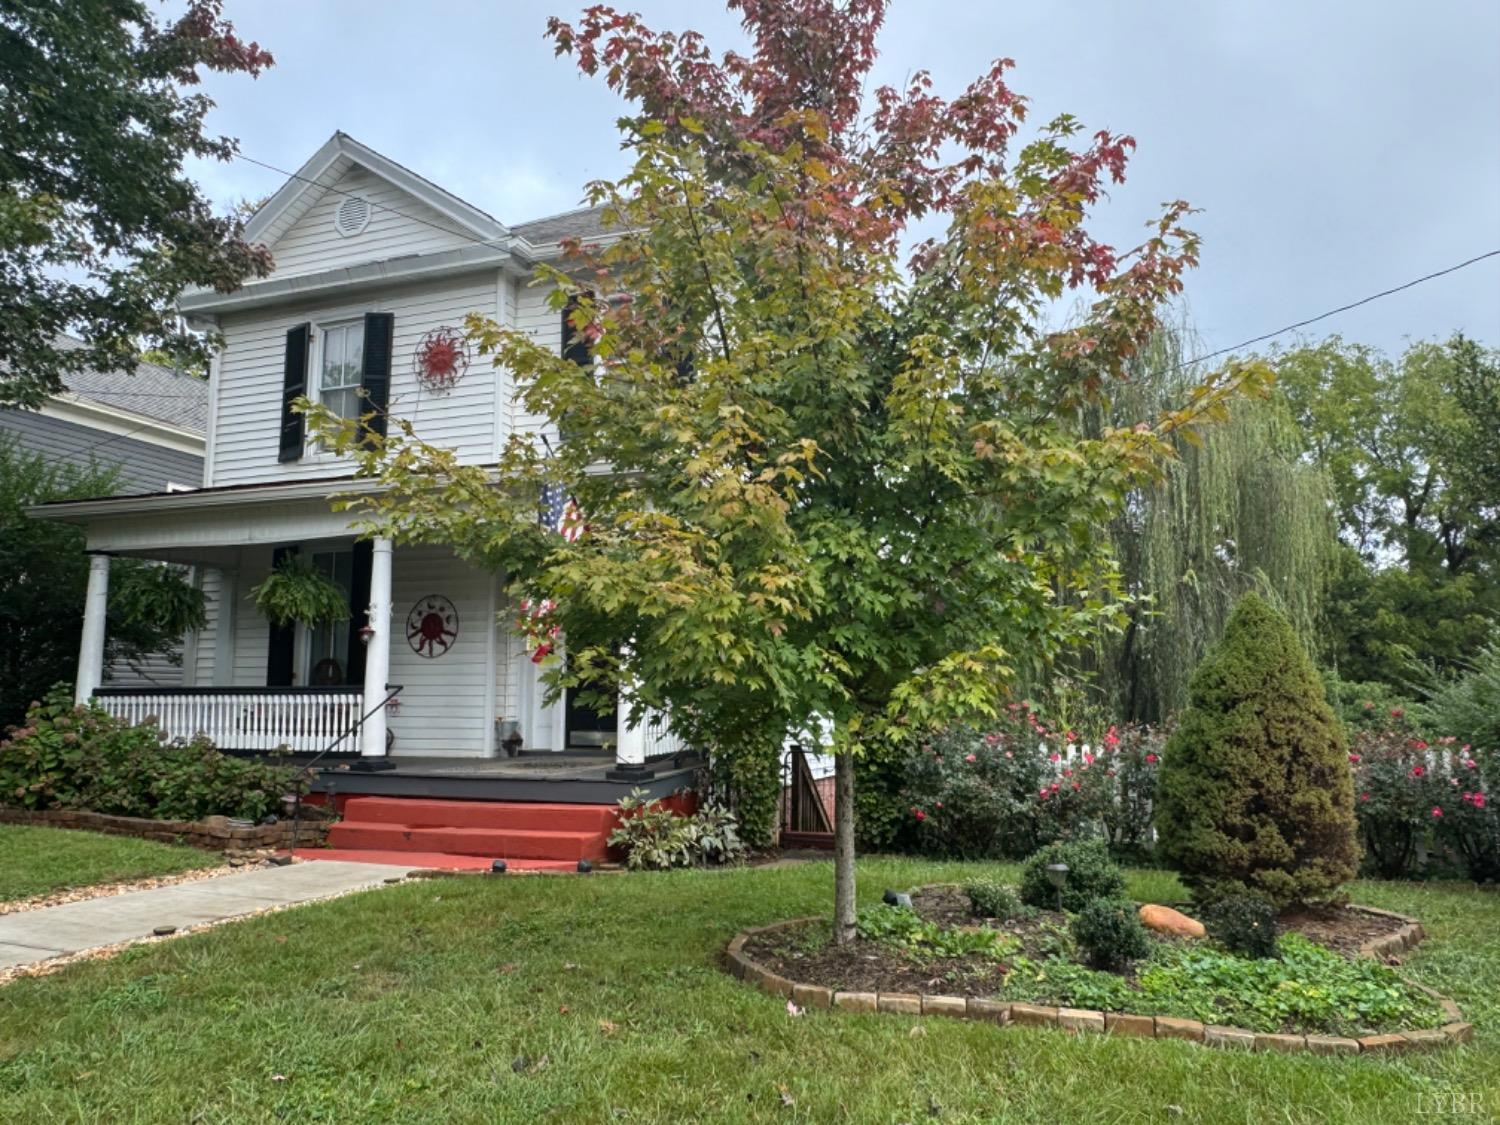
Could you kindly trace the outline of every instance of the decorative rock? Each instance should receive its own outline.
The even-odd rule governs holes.
[[[1283,1052],[1299,1052],[1305,1050],[1307,1046],[1306,1037],[1301,1035],[1256,1033],[1254,1037],[1254,1045],[1256,1050],[1271,1050]]]
[[[1010,1004],[993,1000],[973,998],[967,1000],[966,1013],[968,1018],[1006,1024],[1011,1021]]]
[[[878,1011],[912,1015],[920,1015],[922,1010],[920,995],[914,994],[891,993],[881,992],[878,996]],[[839,993],[839,997],[850,994]]]
[[[1306,1036],[1307,1049],[1313,1053],[1321,1055],[1354,1054],[1359,1053],[1360,1047],[1358,1040],[1344,1037],[1310,1034]]]
[[[1155,1029],[1157,1038],[1177,1038],[1195,1041],[1202,1041],[1204,1037],[1204,1026],[1200,1021],[1157,1016],[1155,1020]]]
[[[1141,920],[1146,927],[1155,931],[1182,937],[1199,938],[1206,936],[1206,930],[1202,923],[1172,908],[1155,904],[1148,904],[1140,907],[1139,912]]]
[[[1234,1027],[1214,1025],[1206,1025],[1204,1031],[1204,1043],[1210,1046],[1229,1049],[1254,1049],[1257,1036],[1249,1030]]]
[[[174,925],[160,925],[155,927],[152,932],[154,936],[167,936],[175,933],[178,928]]]
[[[1445,1025],[1440,1029],[1452,1043],[1467,1043],[1472,1041],[1473,1031],[1473,1025],[1467,1022],[1457,1021]]]
[[[1111,1012],[1105,1015],[1106,1029],[1110,1034],[1146,1037],[1150,1038],[1156,1034],[1154,1017]]]
[[[1056,1026],[1058,1018],[1058,1009],[1054,1007],[1014,1003],[1011,1006],[1011,1019],[1014,1024],[1029,1026]]]
[[[1060,1008],[1058,1012],[1058,1025],[1065,1030],[1077,1033],[1084,1032],[1104,1033],[1106,1026],[1103,1011]]]
[[[801,1006],[811,1008],[827,1009],[831,1007],[833,994],[829,988],[808,984],[794,983],[792,991],[792,999]]]
[[[845,992],[841,991],[834,994],[832,1000],[834,1006],[843,1010],[858,1012],[873,1012],[877,1010],[878,1002],[877,994],[870,992]]]
[[[923,1015],[941,1014],[963,1019],[968,1012],[965,998],[939,995],[935,996],[923,994],[921,998],[921,1011]]]
[[[1405,1051],[1409,1048],[1410,1044],[1404,1037],[1398,1034],[1383,1034],[1362,1037],[1359,1041],[1362,1053],[1393,1053]]]

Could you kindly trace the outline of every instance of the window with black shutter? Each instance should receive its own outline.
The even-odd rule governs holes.
[[[278,460],[284,463],[302,458],[304,445],[304,417],[293,408],[297,399],[307,394],[308,355],[311,336],[311,325],[303,323],[287,331],[284,358],[283,386]]]
[[[364,318],[363,362],[361,384],[364,412],[371,415],[367,424],[368,431],[383,436],[387,434],[387,415],[389,403],[393,340],[394,316],[388,313],[367,313]]]

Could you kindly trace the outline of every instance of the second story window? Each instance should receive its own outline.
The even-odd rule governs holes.
[[[364,326],[360,321],[329,327],[323,330],[319,377],[319,400],[333,412],[344,418],[358,418],[363,409],[359,393],[363,369]]]

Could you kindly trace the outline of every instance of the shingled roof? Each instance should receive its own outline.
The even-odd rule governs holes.
[[[581,208],[544,218],[516,225],[511,228],[511,233],[524,239],[535,246],[548,245],[569,237],[582,238],[594,237],[604,233],[602,218],[604,206]]]
[[[200,433],[206,432],[208,417],[208,386],[207,381],[143,361],[132,375],[117,371],[86,370],[71,374],[66,378],[66,388],[70,393],[102,405]],[[57,342],[61,348],[83,348],[83,342],[69,336],[60,336]]]

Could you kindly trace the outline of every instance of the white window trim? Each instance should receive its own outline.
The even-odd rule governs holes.
[[[330,331],[363,325],[363,314],[343,315],[321,321],[314,321],[312,325],[312,339],[309,350],[309,390],[315,392],[307,396],[319,405],[324,405],[322,380],[324,348],[327,335]],[[314,436],[308,433],[305,437],[302,461],[323,464],[346,460],[334,451],[323,448]]]

